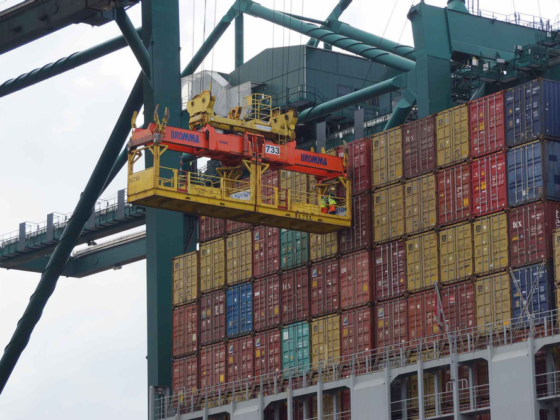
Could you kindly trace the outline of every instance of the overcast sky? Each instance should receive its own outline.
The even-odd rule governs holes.
[[[117,418],[125,420],[146,418],[146,315],[145,262],[139,262],[117,271],[111,271],[83,279],[62,278],[11,378],[0,399],[0,420],[13,420],[40,417],[44,419],[82,419]],[[16,230],[22,221],[42,222],[50,212],[69,212],[73,210],[128,95],[139,69],[131,52],[125,49],[109,56],[0,100],[0,138],[3,148],[0,170],[0,235]],[[120,34],[115,22],[98,28],[75,25],[19,49],[0,56],[0,83],[60,58],[95,45]],[[387,1],[355,0],[341,20],[357,27],[391,39],[413,45],[410,27],[405,17],[412,0]],[[36,286],[40,275],[0,270],[0,350],[6,345]],[[246,16],[245,60],[249,59],[265,48],[307,42],[307,38]],[[187,63],[202,41],[204,8],[204,0],[181,0],[182,67]],[[322,19],[329,14],[338,0],[259,0],[262,5]],[[204,64],[205,68],[228,72],[234,69],[233,24]],[[538,0],[480,0],[481,8],[511,14],[515,3],[517,12],[539,15]],[[217,1],[217,20],[231,7],[232,0],[207,0],[206,34],[214,27],[214,2]],[[553,19],[560,13],[560,0],[539,0],[542,16]],[[126,186],[123,170],[106,192],[110,196]],[[135,25],[140,26],[140,7],[134,7],[128,12]],[[20,1],[0,0],[0,10]],[[430,4],[444,6],[447,0],[425,0]],[[193,5],[197,18],[193,24]]]

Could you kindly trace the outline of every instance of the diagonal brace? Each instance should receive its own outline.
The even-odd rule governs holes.
[[[147,78],[151,80],[151,74],[150,57],[149,53],[129,18],[124,8],[120,7],[115,9],[116,17],[116,21],[123,35],[134,54]]]

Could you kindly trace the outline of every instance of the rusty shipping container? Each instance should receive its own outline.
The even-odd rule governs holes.
[[[215,239],[220,238],[224,236],[226,232],[226,220],[212,217],[204,216],[199,216],[199,238],[200,242],[206,242]]]
[[[340,306],[339,262],[335,257],[334,259],[325,260],[311,265],[311,316],[317,317],[337,311]]]
[[[228,382],[241,381],[239,380],[254,378],[255,374],[253,340],[255,339],[251,336],[247,336],[227,341],[227,374]]]
[[[310,260],[313,261],[321,261],[319,260],[330,258],[336,255],[338,251],[338,236],[337,232],[334,232],[326,234],[315,234],[311,233],[309,236],[310,246]]]
[[[231,285],[243,282],[249,280],[252,276],[253,260],[252,233],[249,229],[241,232],[230,235],[226,238],[227,256],[227,269],[226,280],[228,285]]]
[[[254,317],[253,321],[255,330],[260,331],[272,328],[281,324],[280,282],[280,278],[277,274],[257,280],[253,284],[253,299]]]
[[[442,283],[451,283],[469,278],[474,274],[473,257],[473,248],[472,225],[467,222],[451,226],[438,232],[439,238],[439,253],[440,279]]]
[[[553,254],[553,245],[551,232],[560,226],[560,203],[554,202],[537,202],[510,209],[508,213],[510,252],[510,263],[512,267],[519,267],[527,265],[535,264],[539,262],[552,260]]]
[[[226,343],[222,343],[201,348],[199,357],[200,369],[200,388],[203,389],[208,387],[212,387],[227,383],[227,368],[226,347]]]
[[[403,125],[404,173],[405,178],[413,178],[430,172],[434,170],[436,165],[436,150],[435,127],[435,116],[432,115]]]
[[[174,394],[187,394],[196,390],[199,388],[198,383],[198,357],[195,355],[173,360],[173,367],[172,365],[173,372],[172,376],[173,390],[172,390]]]
[[[348,176],[352,182],[352,195],[357,195],[371,190],[372,186],[371,182],[372,178],[372,162],[371,157],[372,155],[371,142],[370,138],[363,138],[363,139],[352,141],[346,145],[348,154]]]
[[[364,305],[373,301],[373,268],[371,262],[371,251],[364,250],[352,254],[344,255],[340,260],[340,267],[341,309],[347,309]]]
[[[277,273],[280,268],[280,229],[272,227],[258,226],[253,229],[253,277],[258,278],[268,276]]]
[[[372,308],[368,306],[359,308],[344,312],[340,315],[341,351],[341,357],[350,357],[355,354],[369,351],[374,348],[373,318],[372,313]]]
[[[508,267],[509,259],[508,224],[507,215],[503,212],[476,219],[473,225],[474,247],[475,269],[475,274],[479,275],[503,270]]]
[[[476,217],[503,210],[507,204],[507,184],[506,155],[503,153],[497,153],[474,160],[471,164],[472,206],[472,214]]]
[[[407,300],[409,341],[414,341],[422,339],[436,339],[440,337],[442,331],[441,326],[436,320],[438,312],[436,292],[428,291],[409,296]]]
[[[430,174],[407,181],[404,186],[405,194],[405,232],[408,234],[414,234],[423,232],[436,226],[437,220],[437,208],[436,175]]]
[[[497,152],[505,149],[505,120],[504,91],[494,94],[469,102],[469,134],[471,145],[471,157],[478,157]]]
[[[374,239],[375,243],[383,243],[401,237],[405,232],[404,185],[396,185],[379,190],[373,194],[373,200]]]
[[[438,200],[437,204],[438,210],[438,224],[442,226],[460,222],[469,219],[471,215],[471,166],[467,164],[450,167],[442,170],[437,175],[437,190]]]
[[[225,242],[224,238],[207,242],[200,245],[200,291],[203,293],[223,287],[226,279]]]
[[[468,106],[465,104],[440,112],[436,116],[437,167],[444,167],[457,164],[466,160],[470,154],[469,129]]]
[[[375,319],[374,325],[375,325],[376,336],[375,341],[376,348],[388,347],[405,343],[409,340],[408,325],[408,302],[406,298],[399,298],[379,303],[374,307]]]
[[[374,265],[375,287],[375,301],[381,301],[391,299],[401,296],[406,292],[407,286],[407,280],[406,273],[407,269],[406,260],[406,249],[404,241],[397,241],[380,245],[374,249]]]
[[[198,252],[195,251],[173,258],[173,273],[172,277],[173,283],[173,305],[176,306],[183,305],[195,301],[198,297],[199,270],[198,261]]]
[[[173,322],[172,326],[173,330],[173,357],[177,358],[185,356],[196,352],[198,345],[198,307],[196,303],[194,304],[181,306],[173,310]]]
[[[399,127],[374,135],[371,140],[372,158],[372,187],[375,188],[397,182],[403,178],[403,138],[402,127]]]
[[[371,225],[372,211],[372,197],[370,193],[365,193],[360,195],[352,197],[352,224],[351,228],[338,231],[338,241],[339,239],[338,251],[344,254],[371,247],[373,230]]]
[[[304,265],[309,261],[309,234],[304,232],[282,229],[280,231],[280,263],[281,269],[285,270]]]
[[[280,277],[282,292],[282,324],[288,324],[300,321],[306,319],[310,316],[309,281],[309,268],[305,266],[283,272]]]
[[[202,296],[199,303],[200,307],[200,333],[201,337],[200,339],[201,345],[205,345],[222,340],[226,337],[226,300],[225,291],[216,291]]]
[[[431,287],[439,281],[438,248],[438,242],[437,233],[433,232],[429,232],[411,238],[406,241],[407,277],[408,291],[413,292]]]
[[[450,332],[471,329],[476,326],[476,315],[475,288],[473,282],[462,282],[445,287],[440,291],[441,303],[443,308],[443,312],[445,316],[445,321]],[[442,326],[442,333],[445,332],[445,327]]]
[[[475,283],[475,299],[477,310],[476,315],[477,328],[480,330],[488,329],[491,324],[509,325],[512,317],[511,289],[510,286],[510,276],[508,272],[503,272],[478,279]]]
[[[340,319],[339,315],[330,315],[325,317],[314,319],[311,323],[311,363],[315,364],[340,357]]]
[[[282,371],[282,354],[281,331],[278,329],[275,329],[257,333],[254,337],[254,353],[255,377],[258,377],[262,375],[271,374]]]

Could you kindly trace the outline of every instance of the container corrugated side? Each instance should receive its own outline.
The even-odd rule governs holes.
[[[431,287],[439,281],[438,246],[438,240],[436,232],[429,232],[427,233],[412,237],[406,241],[407,277],[408,291],[413,292]]]
[[[371,141],[368,137],[363,139],[352,141],[346,145],[348,154],[348,176],[352,182],[352,195],[357,195],[367,191],[370,191],[372,186],[371,182],[372,176],[372,162],[371,158],[372,154],[371,145]]]
[[[243,379],[247,379],[254,378],[255,374],[253,340],[255,339],[251,336],[247,336],[227,341],[227,353],[228,382],[232,382],[239,381]]]
[[[551,316],[547,312],[554,310],[554,297],[552,291],[552,282],[549,276],[550,270],[548,264],[543,263],[516,269],[511,271],[511,279],[513,318],[519,318],[525,321],[531,319],[537,322],[542,322],[545,316]]]
[[[407,269],[406,260],[406,249],[404,241],[397,241],[380,245],[374,249],[374,256],[373,258],[375,278],[375,300],[380,301],[395,298],[405,294],[407,287],[407,280],[406,273]]]
[[[436,176],[431,174],[416,178],[406,182],[404,186],[405,194],[405,232],[408,234],[414,234],[423,232],[436,226],[437,220],[437,209]]]
[[[440,279],[442,283],[450,283],[463,280],[470,277],[474,274],[472,225],[469,222],[451,226],[438,232],[439,237],[440,275]]]
[[[510,149],[507,154],[508,205],[514,207],[538,200],[543,199],[560,200],[560,143],[551,141],[538,141]]]
[[[325,317],[314,319],[311,323],[311,364],[317,364],[320,362],[340,358],[340,319],[339,315],[330,315]]]
[[[332,232],[325,234],[310,234],[310,257],[311,261],[318,261],[323,259],[330,258],[337,254],[338,250],[338,236],[337,232]]]
[[[554,255],[553,259],[554,269],[554,279],[555,283],[560,283],[560,229],[554,230],[553,239],[553,251]]]
[[[282,369],[285,370],[290,369],[294,370],[297,369],[308,370],[311,361],[310,350],[310,333],[309,324],[306,322],[302,322],[286,326],[282,330]]]
[[[307,266],[302,267],[286,271],[280,275],[282,291],[282,324],[288,324],[300,321],[309,317],[310,315],[309,277],[309,270]]]
[[[201,337],[200,341],[202,345],[204,345],[223,340],[226,336],[226,296],[224,291],[216,291],[202,296],[199,303],[200,309],[200,333]]]
[[[403,178],[403,160],[402,127],[399,127],[374,135],[371,140],[372,158],[372,187],[375,188],[394,183]]]
[[[509,325],[512,315],[510,276],[507,272],[496,273],[496,274],[478,279],[475,283],[475,298],[477,309],[477,326],[479,330],[484,330],[489,325]]]
[[[227,254],[227,271],[226,280],[228,285],[231,285],[249,280],[252,276],[253,262],[252,232],[249,230],[236,233],[228,236],[226,240]]]
[[[189,303],[195,301],[198,297],[199,270],[198,261],[198,252],[195,251],[173,258],[173,305],[177,306]]]
[[[227,336],[229,337],[246,334],[252,332],[253,326],[253,292],[251,283],[247,283],[243,284],[240,284],[227,289],[226,294],[227,331]]]
[[[373,323],[372,308],[368,306],[344,312],[340,315],[341,353],[341,357],[345,357],[349,358],[356,353],[361,353],[369,351],[374,348],[374,340]]]
[[[503,210],[507,205],[508,197],[506,159],[505,153],[497,153],[474,160],[471,164],[472,213],[475,217]]]
[[[435,116],[432,115],[403,125],[404,173],[405,178],[412,178],[434,171],[436,163]]]
[[[409,341],[414,341],[425,338],[432,339],[440,335],[441,331],[436,319],[437,309],[437,300],[436,293],[431,291],[411,295],[407,298],[408,314],[408,323]]]
[[[173,394],[184,394],[195,391],[198,387],[198,357],[195,355],[187,357],[173,360],[173,367],[172,365],[173,372],[172,376],[173,390]]]
[[[199,357],[200,369],[200,389],[208,388],[227,383],[227,366],[226,347],[225,343],[221,343],[201,348]]]
[[[339,418],[342,420],[349,415],[343,414],[336,414],[338,413],[342,413],[341,406],[341,395],[340,391],[335,393],[324,393],[322,399],[322,403],[323,419],[335,419]],[[315,395],[311,400],[311,414],[310,418],[318,418],[317,398]],[[336,405],[334,404],[336,399]]]
[[[226,232],[226,220],[207,216],[199,216],[199,238],[200,242],[206,242],[210,240],[216,239],[224,236]]]
[[[253,276],[258,278],[277,273],[280,268],[280,229],[272,227],[259,226],[254,228],[253,233]]]
[[[309,175],[302,173],[283,170],[278,171],[280,189],[284,191],[290,191],[292,195],[292,201],[304,204],[309,203],[310,181]]]
[[[471,145],[471,157],[478,157],[497,152],[505,148],[505,121],[504,92],[503,91],[469,102],[469,134]]]
[[[476,315],[475,288],[473,282],[463,282],[444,287],[440,292],[441,302],[443,308],[443,312],[445,316],[445,321],[450,332],[469,330],[476,326]],[[445,328],[442,324],[440,327],[441,333],[445,332]]]
[[[375,342],[376,348],[388,347],[404,343],[408,341],[409,334],[408,329],[408,302],[406,298],[400,298],[378,303],[374,308],[375,318],[375,324],[376,337]]]
[[[551,232],[560,226],[560,203],[554,202],[537,202],[514,208],[509,210],[508,214],[510,249],[510,263],[512,267],[520,267],[526,265],[536,264],[540,262],[552,260],[553,254],[553,245]]]
[[[304,232],[282,229],[280,231],[280,245],[281,243],[280,253],[281,269],[285,270],[304,265],[309,261],[309,234]]]
[[[256,280],[253,284],[254,329],[257,331],[265,330],[280,325],[281,321],[281,306],[280,297],[281,293],[280,278],[278,275],[271,276]]]
[[[437,175],[438,213],[438,224],[442,226],[460,222],[469,219],[471,215],[471,206],[472,202],[471,195],[471,167],[468,163],[461,165],[453,166],[439,171]]]
[[[492,215],[479,218],[474,221],[473,226],[474,247],[475,269],[475,274],[479,275],[503,270],[508,267],[509,260],[508,222],[506,213],[498,213]]]
[[[352,224],[351,228],[338,231],[338,238],[339,242],[338,251],[344,254],[372,247],[373,231],[371,224],[372,216],[372,197],[370,193],[365,193],[360,195],[352,197]]]
[[[371,251],[364,250],[351,254],[344,255],[340,260],[340,267],[341,309],[347,309],[367,304],[373,301],[373,287],[374,283],[373,274],[373,269],[371,261]]]
[[[311,276],[310,280],[311,294],[311,316],[315,317],[325,315],[337,311],[340,306],[339,262],[335,257],[334,259],[325,260],[311,265]]]
[[[374,243],[383,243],[401,237],[405,232],[404,185],[395,185],[375,192],[373,196],[373,201]]]
[[[457,164],[467,159],[470,154],[468,106],[464,104],[439,113],[436,116],[437,167],[444,167]]]
[[[200,290],[202,293],[224,287],[226,278],[225,243],[224,239],[218,239],[213,241],[207,242],[200,245]]]
[[[440,380],[441,376],[441,371],[434,372],[424,372],[423,376],[424,392],[425,397],[424,408],[426,417],[431,417],[435,416],[435,396],[439,393],[435,389],[436,375]],[[418,375],[409,376],[409,387],[408,398],[414,400],[418,401]],[[440,394],[438,403],[442,405],[446,404],[449,394]],[[442,391],[447,388],[442,387]]]
[[[229,235],[230,234],[250,229],[251,225],[251,224],[233,220],[227,220],[226,227],[226,231]]]
[[[197,352],[198,342],[198,308],[197,304],[192,304],[190,305],[184,305],[173,310],[173,349],[172,351],[173,357],[177,358]]]
[[[254,337],[254,351],[255,373],[255,377],[282,371],[282,355],[281,332],[279,329],[272,329],[267,331],[256,333]]]

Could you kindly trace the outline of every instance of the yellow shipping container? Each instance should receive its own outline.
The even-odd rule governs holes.
[[[435,227],[437,220],[437,189],[436,175],[430,174],[413,179],[405,183],[405,206],[406,210],[405,215],[405,230],[407,234],[419,233]]]
[[[299,202],[307,204],[310,202],[310,179],[309,175],[301,173],[283,170],[279,170],[279,185],[281,189],[287,190],[292,192],[291,198],[293,202]]]
[[[334,418],[335,412],[335,408],[334,404],[336,398],[337,404],[337,413],[341,413],[342,409],[341,402],[342,404],[341,392],[337,391],[334,395],[330,393],[323,393],[322,404],[323,418],[326,418],[326,416],[330,416]],[[311,418],[318,418],[317,405],[317,396],[312,398]],[[339,415],[339,419],[343,420],[349,416],[347,415]]]
[[[253,254],[252,249],[252,231],[248,230],[230,235],[226,238],[227,245],[227,273],[226,280],[227,284],[231,285],[249,280],[252,276],[252,271],[253,263],[252,258]]]
[[[225,285],[225,240],[222,238],[207,242],[200,245],[200,291],[205,292],[220,288]]]
[[[330,359],[338,358],[340,355],[340,335],[339,328],[340,318],[338,314],[316,319],[311,322],[311,342],[312,346],[311,363],[313,364]]]
[[[403,177],[403,157],[402,134],[402,127],[398,127],[372,136],[372,177],[373,187],[376,187],[393,183],[399,180]]]
[[[438,240],[436,232],[431,232],[412,237],[406,241],[407,267],[407,283],[409,292],[416,291],[428,288],[439,281],[438,258]]]
[[[485,326],[496,323],[503,323],[500,325],[508,325],[512,317],[512,313],[510,277],[509,272],[503,272],[478,279],[475,283],[475,300],[477,309],[476,316],[477,325],[479,329],[485,329]]]
[[[491,215],[476,219],[473,225],[475,260],[475,274],[483,274],[502,270],[507,268],[509,260],[508,251],[508,227],[507,216],[504,212]]]
[[[473,260],[472,227],[470,223],[463,223],[441,230],[439,234],[440,270],[442,283],[449,283],[467,278],[472,276],[474,271]]]
[[[374,193],[373,197],[374,241],[379,243],[388,241],[399,237],[405,233],[404,206],[404,194],[402,185],[395,185],[395,186],[384,188]]]
[[[332,257],[338,252],[338,236],[337,232],[332,232],[324,235],[318,234],[310,234],[310,244],[311,260],[316,261]]]
[[[554,263],[554,279],[555,283],[560,283],[560,229],[554,230],[553,239],[553,243]]]
[[[441,371],[433,373],[429,372],[424,372],[424,392],[425,400],[424,404],[426,417],[435,416],[435,396],[436,392],[435,387],[435,375],[439,374],[441,377]],[[409,387],[409,397],[411,400],[411,408],[416,409],[418,408],[418,376],[416,375],[410,377]],[[419,416],[413,414],[410,418],[410,420],[418,419]]]
[[[198,265],[198,251],[193,252],[178,256],[173,259],[173,300],[172,302],[174,306],[182,305],[193,301],[198,298],[198,276],[199,272]]]
[[[437,166],[441,167],[453,165],[467,159],[470,151],[468,125],[468,106],[464,104],[439,113],[436,115],[437,162]]]

